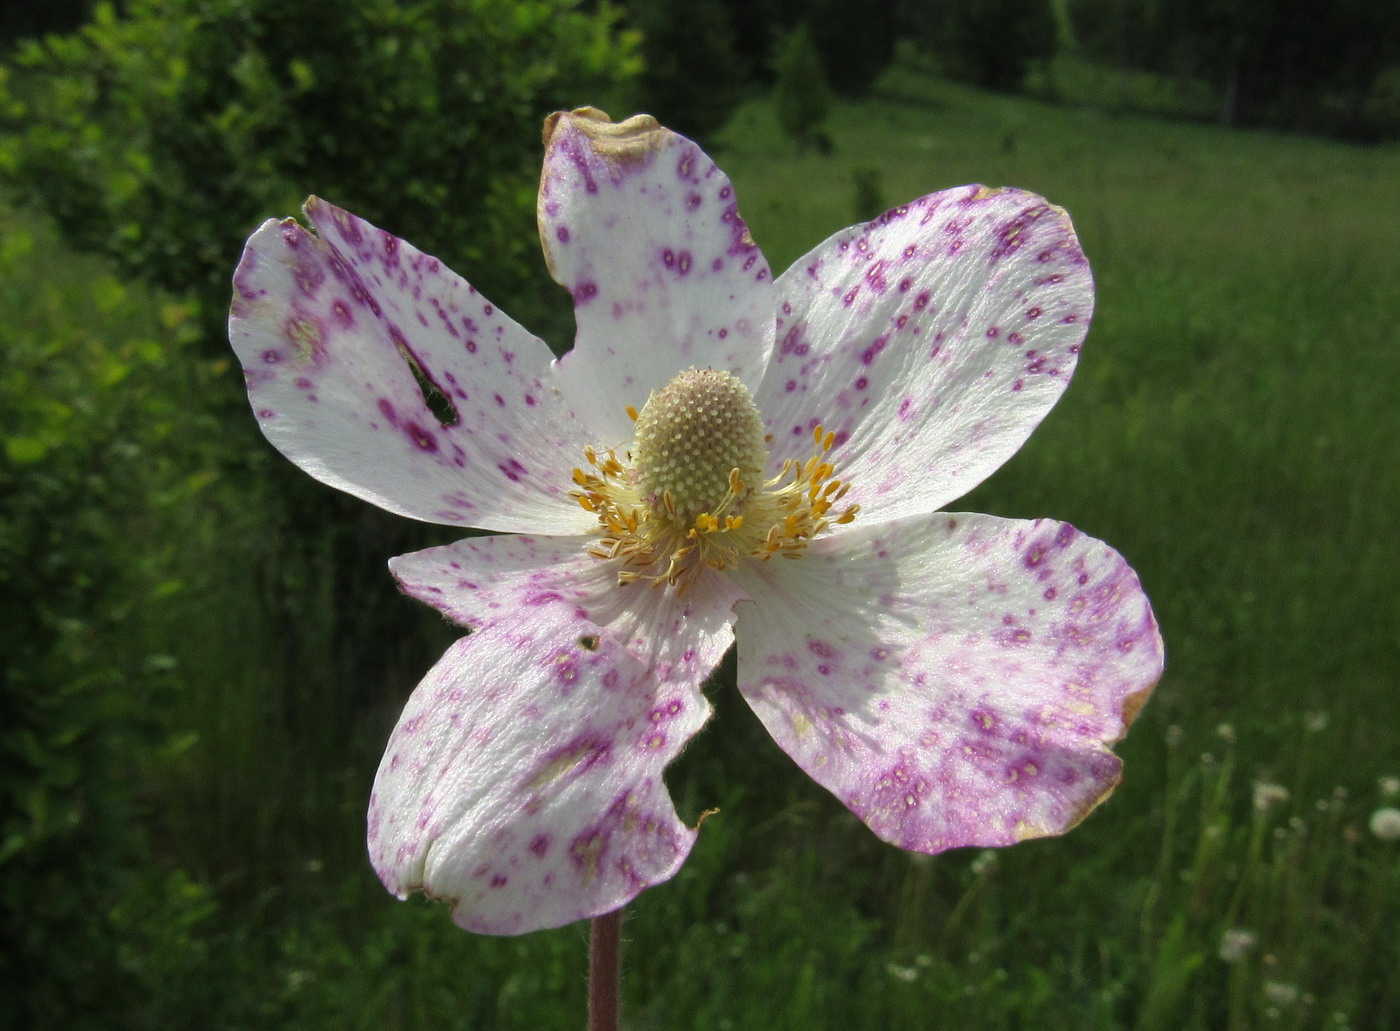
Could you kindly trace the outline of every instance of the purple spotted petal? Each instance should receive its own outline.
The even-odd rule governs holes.
[[[937,514],[860,527],[815,543],[804,561],[751,567],[743,576],[755,603],[738,609],[739,688],[780,746],[884,839],[903,848],[930,853],[965,845],[998,845],[1066,831],[1084,817],[1118,782],[1121,762],[1107,748],[1123,734],[1162,672],[1162,645],[1150,608],[1134,573],[1112,549],[1063,523],[1016,521],[980,515]]]
[[[847,501],[861,504],[864,523],[939,509],[970,490],[1014,454],[1064,392],[1093,310],[1091,274],[1065,212],[1018,190],[966,187],[930,195],[828,239],[779,278],[778,344],[756,400],[775,439],[774,464],[800,450],[817,421],[838,435],[833,460],[852,484]]]
[[[552,604],[569,605],[577,617],[606,628],[639,660],[654,670],[658,680],[682,679],[703,682],[733,640],[734,605],[746,596],[730,578],[706,571],[683,592],[654,590],[646,580],[618,587],[615,566],[587,553],[592,538],[543,538],[517,535],[473,538],[392,558],[390,568],[406,593],[434,607],[462,626],[479,629],[501,622],[511,623],[521,612]]]
[[[697,145],[640,115],[616,126],[599,112],[586,109],[556,116],[546,125],[546,154],[538,201],[539,229],[552,275],[573,295],[577,325],[576,348],[561,361],[561,384],[576,411],[604,431],[602,442],[623,444],[633,432],[625,411],[628,404],[640,409],[650,393],[690,366],[731,371],[753,389],[758,382],[772,345],[774,301],[770,269],[739,216],[730,182]]]
[[[579,540],[520,537],[482,538],[395,559],[394,568],[406,590],[478,629],[452,647],[411,696],[381,763],[370,805],[368,850],[385,886],[402,897],[416,890],[449,902],[458,924],[481,933],[514,934],[563,924],[618,908],[642,890],[674,875],[694,843],[695,833],[678,818],[662,780],[662,771],[711,713],[699,687],[729,644],[735,588],[716,576],[681,601],[643,587],[653,601],[636,625],[612,599],[597,596],[599,560],[580,555]]]
[[[437,260],[342,210],[312,197],[305,209],[317,236],[292,220],[267,222],[250,238],[236,274],[229,333],[245,371],[251,403],[267,438],[315,478],[397,513],[428,521],[507,531],[582,532],[592,520],[567,497],[571,469],[579,460],[578,441],[590,439],[549,384],[551,355],[545,345],[498,310]],[[409,364],[415,363],[446,401],[437,415],[429,406]]]

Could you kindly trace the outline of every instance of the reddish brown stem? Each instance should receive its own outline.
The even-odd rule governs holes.
[[[621,968],[621,927],[622,913],[620,909],[591,920],[589,962],[589,1031],[619,1031],[619,1003]]]

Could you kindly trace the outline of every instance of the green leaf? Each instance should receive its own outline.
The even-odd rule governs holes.
[[[49,451],[49,447],[44,441],[31,437],[11,437],[6,440],[6,453],[9,460],[18,464],[29,464],[42,461]]]

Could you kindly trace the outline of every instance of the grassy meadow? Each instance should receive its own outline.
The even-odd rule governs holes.
[[[1055,516],[1115,545],[1140,573],[1164,631],[1169,665],[1155,697],[1119,749],[1127,768],[1120,791],[1072,835],[1005,850],[911,857],[879,842],[774,747],[734,690],[728,665],[709,687],[718,715],[667,776],[686,818],[718,805],[681,875],[635,901],[625,923],[624,1025],[636,1031],[918,1029],[1376,1029],[1400,1025],[1400,843],[1374,837],[1367,820],[1387,799],[1380,779],[1400,776],[1400,407],[1400,282],[1391,234],[1400,223],[1400,152],[1125,117],[976,92],[902,64],[864,102],[837,105],[830,122],[833,154],[797,153],[764,98],[742,107],[714,148],[755,237],[779,270],[880,198],[887,206],[969,181],[1034,189],[1071,212],[1097,276],[1098,311],[1069,393],[1017,457],[955,508],[1019,517]],[[181,579],[150,584],[131,574],[137,640],[114,645],[165,657],[184,683],[173,702],[180,747],[132,765],[150,783],[140,818],[151,822],[170,911],[123,916],[139,946],[115,940],[106,958],[145,979],[152,1028],[536,1029],[583,1026],[586,925],[503,940],[466,935],[432,904],[390,899],[363,859],[363,811],[379,751],[401,701],[452,634],[434,613],[403,600],[403,619],[421,629],[407,646],[383,628],[364,628],[393,675],[366,686],[315,609],[279,610],[279,583],[347,590],[336,553],[307,553],[293,569],[255,569],[258,495],[227,491],[215,476],[153,503],[145,525],[119,531],[170,553]],[[7,265],[3,320],[59,319],[72,338],[100,339],[113,311],[166,343],[182,329],[180,310],[124,293],[103,310],[92,290],[108,273],[59,249],[37,217],[7,216],[33,243]],[[232,363],[200,359],[187,396],[160,414],[177,436],[205,398],[237,389]],[[231,407],[255,468],[271,493],[286,479],[245,412]],[[382,566],[391,548],[365,524],[372,576],[355,578],[353,590],[395,591]],[[453,539],[447,528],[426,528],[393,550]]]

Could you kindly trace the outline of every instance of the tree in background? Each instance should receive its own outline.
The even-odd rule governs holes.
[[[911,19],[905,12],[916,0],[903,0],[873,8],[843,0],[723,0],[729,11],[730,21],[735,31],[735,47],[760,81],[771,84],[777,47],[794,26],[806,23],[831,87],[838,93],[855,96],[865,93],[892,59],[896,41],[910,29]]]
[[[670,0],[628,0],[628,24],[640,32],[644,66],[638,81],[641,107],[678,132],[705,141],[724,124],[745,95],[752,76],[751,66],[737,48],[725,0],[694,0],[681,6]]]
[[[541,120],[552,109],[606,101],[614,86],[637,72],[635,51],[608,8],[589,14],[577,0],[299,0],[128,0],[119,16],[110,4],[98,5],[94,22],[76,34],[24,45],[14,57],[15,75],[25,86],[10,97],[6,124],[13,134],[0,176],[53,215],[73,246],[110,255],[127,275],[206,301],[211,329],[223,318],[230,270],[249,231],[268,215],[294,211],[309,191],[320,194],[420,243],[455,267],[474,270],[476,285],[489,295],[540,289],[531,223]]]
[[[75,270],[75,284],[33,283],[33,240],[8,211],[0,211],[0,300],[35,323],[0,325],[0,675],[0,779],[4,808],[0,831],[0,1026],[80,1029],[173,1026],[151,1014],[200,989],[192,927],[216,906],[255,898],[315,846],[302,801],[332,790],[342,771],[313,768],[314,742],[343,764],[349,731],[372,705],[394,706],[412,680],[393,667],[432,631],[407,615],[384,568],[384,556],[424,542],[423,533],[368,519],[270,454],[248,410],[223,331],[234,269],[247,234],[265,217],[292,214],[309,191],[350,206],[441,256],[528,321],[547,307],[565,324],[570,308],[539,265],[533,220],[543,116],[553,109],[606,100],[638,67],[634,43],[608,10],[590,11],[572,0],[128,0],[119,10],[105,3],[79,32],[19,44],[0,76],[0,185],[53,216],[67,244],[106,257],[120,276]],[[126,280],[170,290],[151,330]],[[177,803],[200,815],[174,832],[165,810]],[[95,337],[75,315],[102,312],[104,331]],[[175,707],[204,719],[203,725],[172,724]],[[168,765],[181,738],[187,748],[177,778]],[[223,720],[251,713],[255,726]]]
[[[1370,100],[1376,83],[1387,67],[1400,65],[1400,23],[1389,0],[1345,0],[1324,4],[1298,0],[1258,3],[1251,0],[1142,0],[1131,4],[1116,0],[1068,0],[1066,9],[1086,58],[1127,70],[1148,71],[1186,81],[1207,82],[1217,97],[1217,118],[1223,125],[1262,126],[1362,137],[1380,135],[1386,130]]]
[[[830,90],[853,97],[865,93],[890,62],[901,30],[909,21],[903,13],[912,0],[904,0],[877,13],[846,0],[700,0],[681,6],[670,0],[624,0],[628,26],[640,31],[645,67],[639,79],[637,106],[685,134],[704,140],[712,136],[756,85],[777,86],[782,58],[780,53],[797,25],[804,27]]]
[[[956,0],[947,7],[943,51],[952,70],[979,85],[999,91],[1013,91],[1021,88],[1034,61],[1053,57],[1058,47],[1058,27],[1050,0]]]
[[[811,26],[813,40],[832,88],[839,93],[848,96],[863,96],[892,60],[896,43],[905,27],[900,16],[898,3],[871,7],[846,0],[805,0],[790,12],[791,24],[801,21]]]
[[[832,98],[819,54],[804,22],[780,42],[774,62],[775,83],[774,96],[779,124],[787,134],[795,140],[800,151],[824,138],[823,126],[830,110]]]
[[[74,30],[86,20],[91,12],[96,0],[14,0],[0,6],[0,50],[8,47],[11,42],[17,39],[52,32],[64,32]]]

